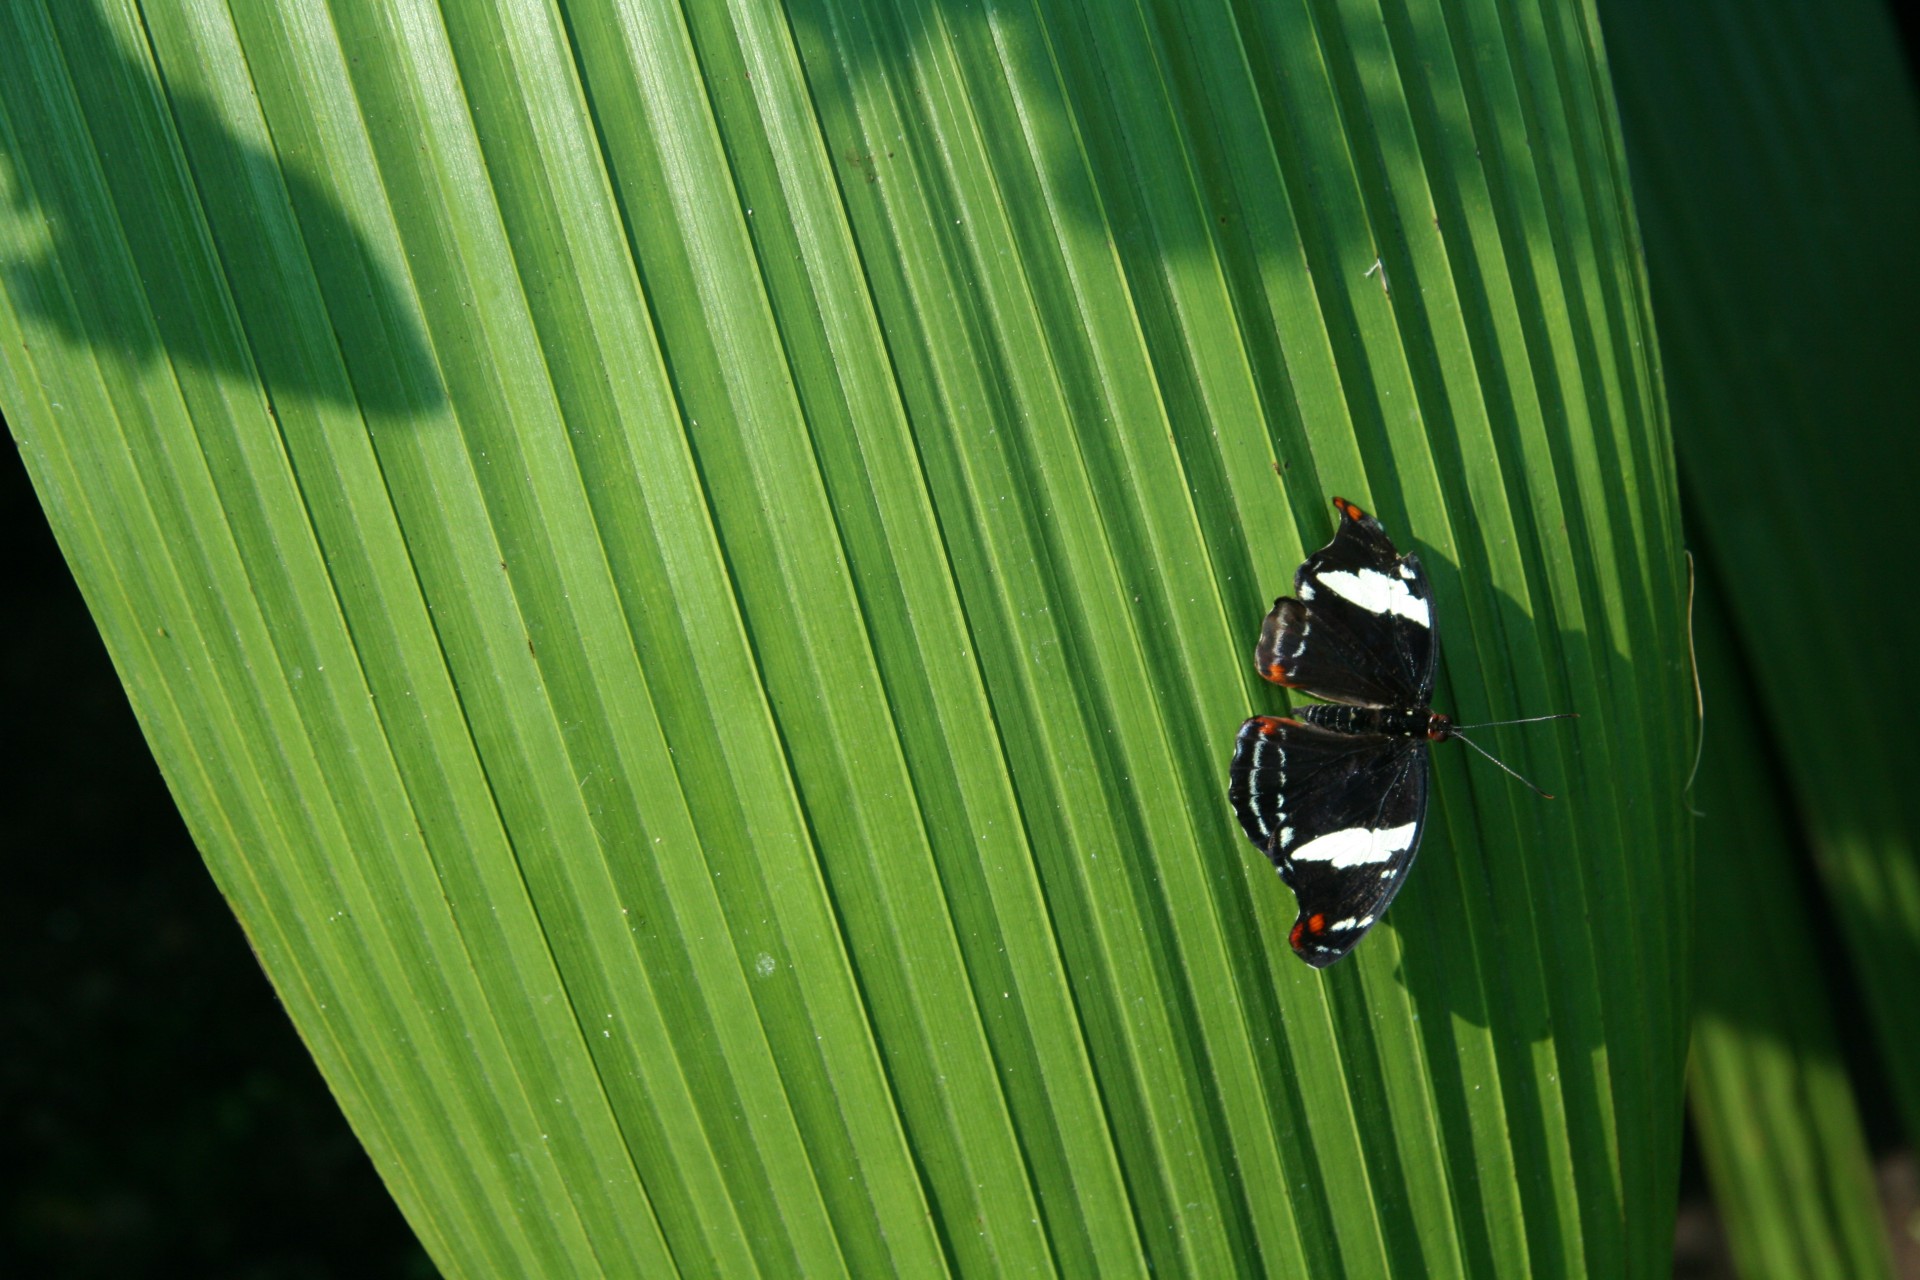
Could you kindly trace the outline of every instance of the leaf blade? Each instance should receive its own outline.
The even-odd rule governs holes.
[[[1615,874],[1678,913],[1680,876],[1651,852],[1685,847],[1671,817],[1541,811],[1446,760],[1428,872],[1366,954],[1323,980],[1276,947],[1293,909],[1226,820],[1219,737],[1262,699],[1242,665],[1262,598],[1325,533],[1327,486],[1372,503],[1437,572],[1454,709],[1473,715],[1587,698],[1611,710],[1578,746],[1530,740],[1549,777],[1658,795],[1679,759],[1669,668],[1636,685],[1608,677],[1677,632],[1664,424],[1645,364],[1624,224],[1586,203],[1623,198],[1579,22],[1526,27],[1478,10],[1456,31],[1314,5],[1267,13],[886,11],[573,5],[560,14],[452,4],[150,19],[157,78],[124,54],[115,71],[174,104],[181,208],[202,207],[208,253],[184,278],[227,299],[195,314],[223,338],[148,347],[197,399],[165,429],[214,458],[191,501],[144,531],[154,548],[227,536],[210,598],[178,586],[229,719],[187,716],[160,746],[173,774],[307,744],[256,787],[286,846],[258,868],[295,886],[270,894],[243,882],[248,833],[195,824],[239,911],[291,939],[265,948],[283,990],[330,975],[392,1011],[357,1021],[320,996],[288,1001],[436,1259],[449,1270],[1044,1270],[1567,1272],[1650,1256],[1673,1147],[1620,1121],[1675,1105],[1679,1013],[1669,952],[1603,964],[1619,923],[1585,921]],[[1485,116],[1462,66],[1516,94],[1534,76],[1565,97],[1533,111],[1580,163],[1476,168],[1448,113]],[[70,379],[61,363],[23,375],[9,348],[5,403],[30,439],[54,429],[20,388]],[[309,940],[340,877],[365,937]],[[106,587],[113,533],[81,565],[97,610],[138,616]],[[115,651],[162,689],[201,689],[123,638]],[[1470,249],[1415,216],[1436,201],[1464,212]],[[59,483],[36,481],[113,505],[102,477]],[[121,26],[68,38],[118,51],[134,28]],[[1525,851],[1554,843],[1579,853],[1535,870]],[[487,1027],[471,1063],[449,1034]],[[424,1075],[398,1064],[424,1027]],[[96,358],[83,327],[61,360]],[[1532,274],[1488,288],[1524,252]]]

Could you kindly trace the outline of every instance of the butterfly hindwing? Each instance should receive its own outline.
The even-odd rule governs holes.
[[[1334,499],[1342,518],[1332,541],[1303,562],[1295,577],[1295,597],[1281,597],[1267,616],[1255,654],[1257,669],[1265,679],[1330,700],[1363,706],[1424,707],[1431,695],[1437,658],[1430,584],[1416,556],[1398,554],[1377,520],[1344,499]]]
[[[1315,967],[1325,967],[1346,955],[1378,920],[1400,888],[1419,848],[1427,805],[1428,753],[1425,739],[1380,733],[1348,733],[1291,718],[1253,717],[1241,725],[1230,770],[1229,796],[1248,837],[1266,853],[1297,897],[1298,916],[1288,938],[1298,956]]]

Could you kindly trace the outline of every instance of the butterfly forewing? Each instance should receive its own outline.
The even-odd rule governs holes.
[[[1346,733],[1291,718],[1253,717],[1241,726],[1230,771],[1230,797],[1247,836],[1266,853],[1297,897],[1298,916],[1288,938],[1297,955],[1314,967],[1324,967],[1345,956],[1377,921],[1399,889],[1417,852],[1426,814],[1428,757],[1425,739],[1379,733]]]
[[[1399,556],[1378,521],[1352,504],[1336,499],[1342,518],[1333,540],[1303,562],[1295,577],[1296,596],[1278,599],[1265,621],[1256,651],[1256,667],[1265,679],[1333,701],[1366,706],[1424,707],[1431,695],[1437,658],[1430,584],[1416,556]]]

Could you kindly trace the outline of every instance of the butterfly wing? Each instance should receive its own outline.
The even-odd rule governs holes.
[[[1255,653],[1256,669],[1268,680],[1327,700],[1365,706],[1425,707],[1431,698],[1437,659],[1430,583],[1415,555],[1399,555],[1378,521],[1350,502],[1335,497],[1341,520],[1332,541],[1303,562],[1295,577],[1296,596],[1278,599],[1265,620]]]
[[[1241,725],[1230,770],[1229,796],[1247,836],[1267,854],[1296,895],[1299,911],[1288,938],[1297,956],[1319,969],[1344,957],[1381,917],[1404,882],[1418,850],[1426,816],[1429,770],[1426,740],[1370,733],[1343,733],[1289,718],[1253,717]]]

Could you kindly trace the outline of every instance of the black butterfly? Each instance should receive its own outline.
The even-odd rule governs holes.
[[[1335,496],[1341,519],[1333,540],[1307,560],[1295,574],[1295,597],[1280,597],[1266,617],[1254,656],[1263,678],[1336,704],[1301,706],[1293,718],[1254,716],[1240,726],[1230,769],[1229,797],[1249,838],[1267,854],[1296,896],[1300,911],[1288,937],[1297,956],[1320,969],[1346,956],[1388,908],[1415,860],[1426,817],[1429,781],[1428,743],[1461,736],[1449,717],[1429,709],[1439,655],[1430,583],[1415,555],[1399,555],[1379,522],[1354,504]]]

